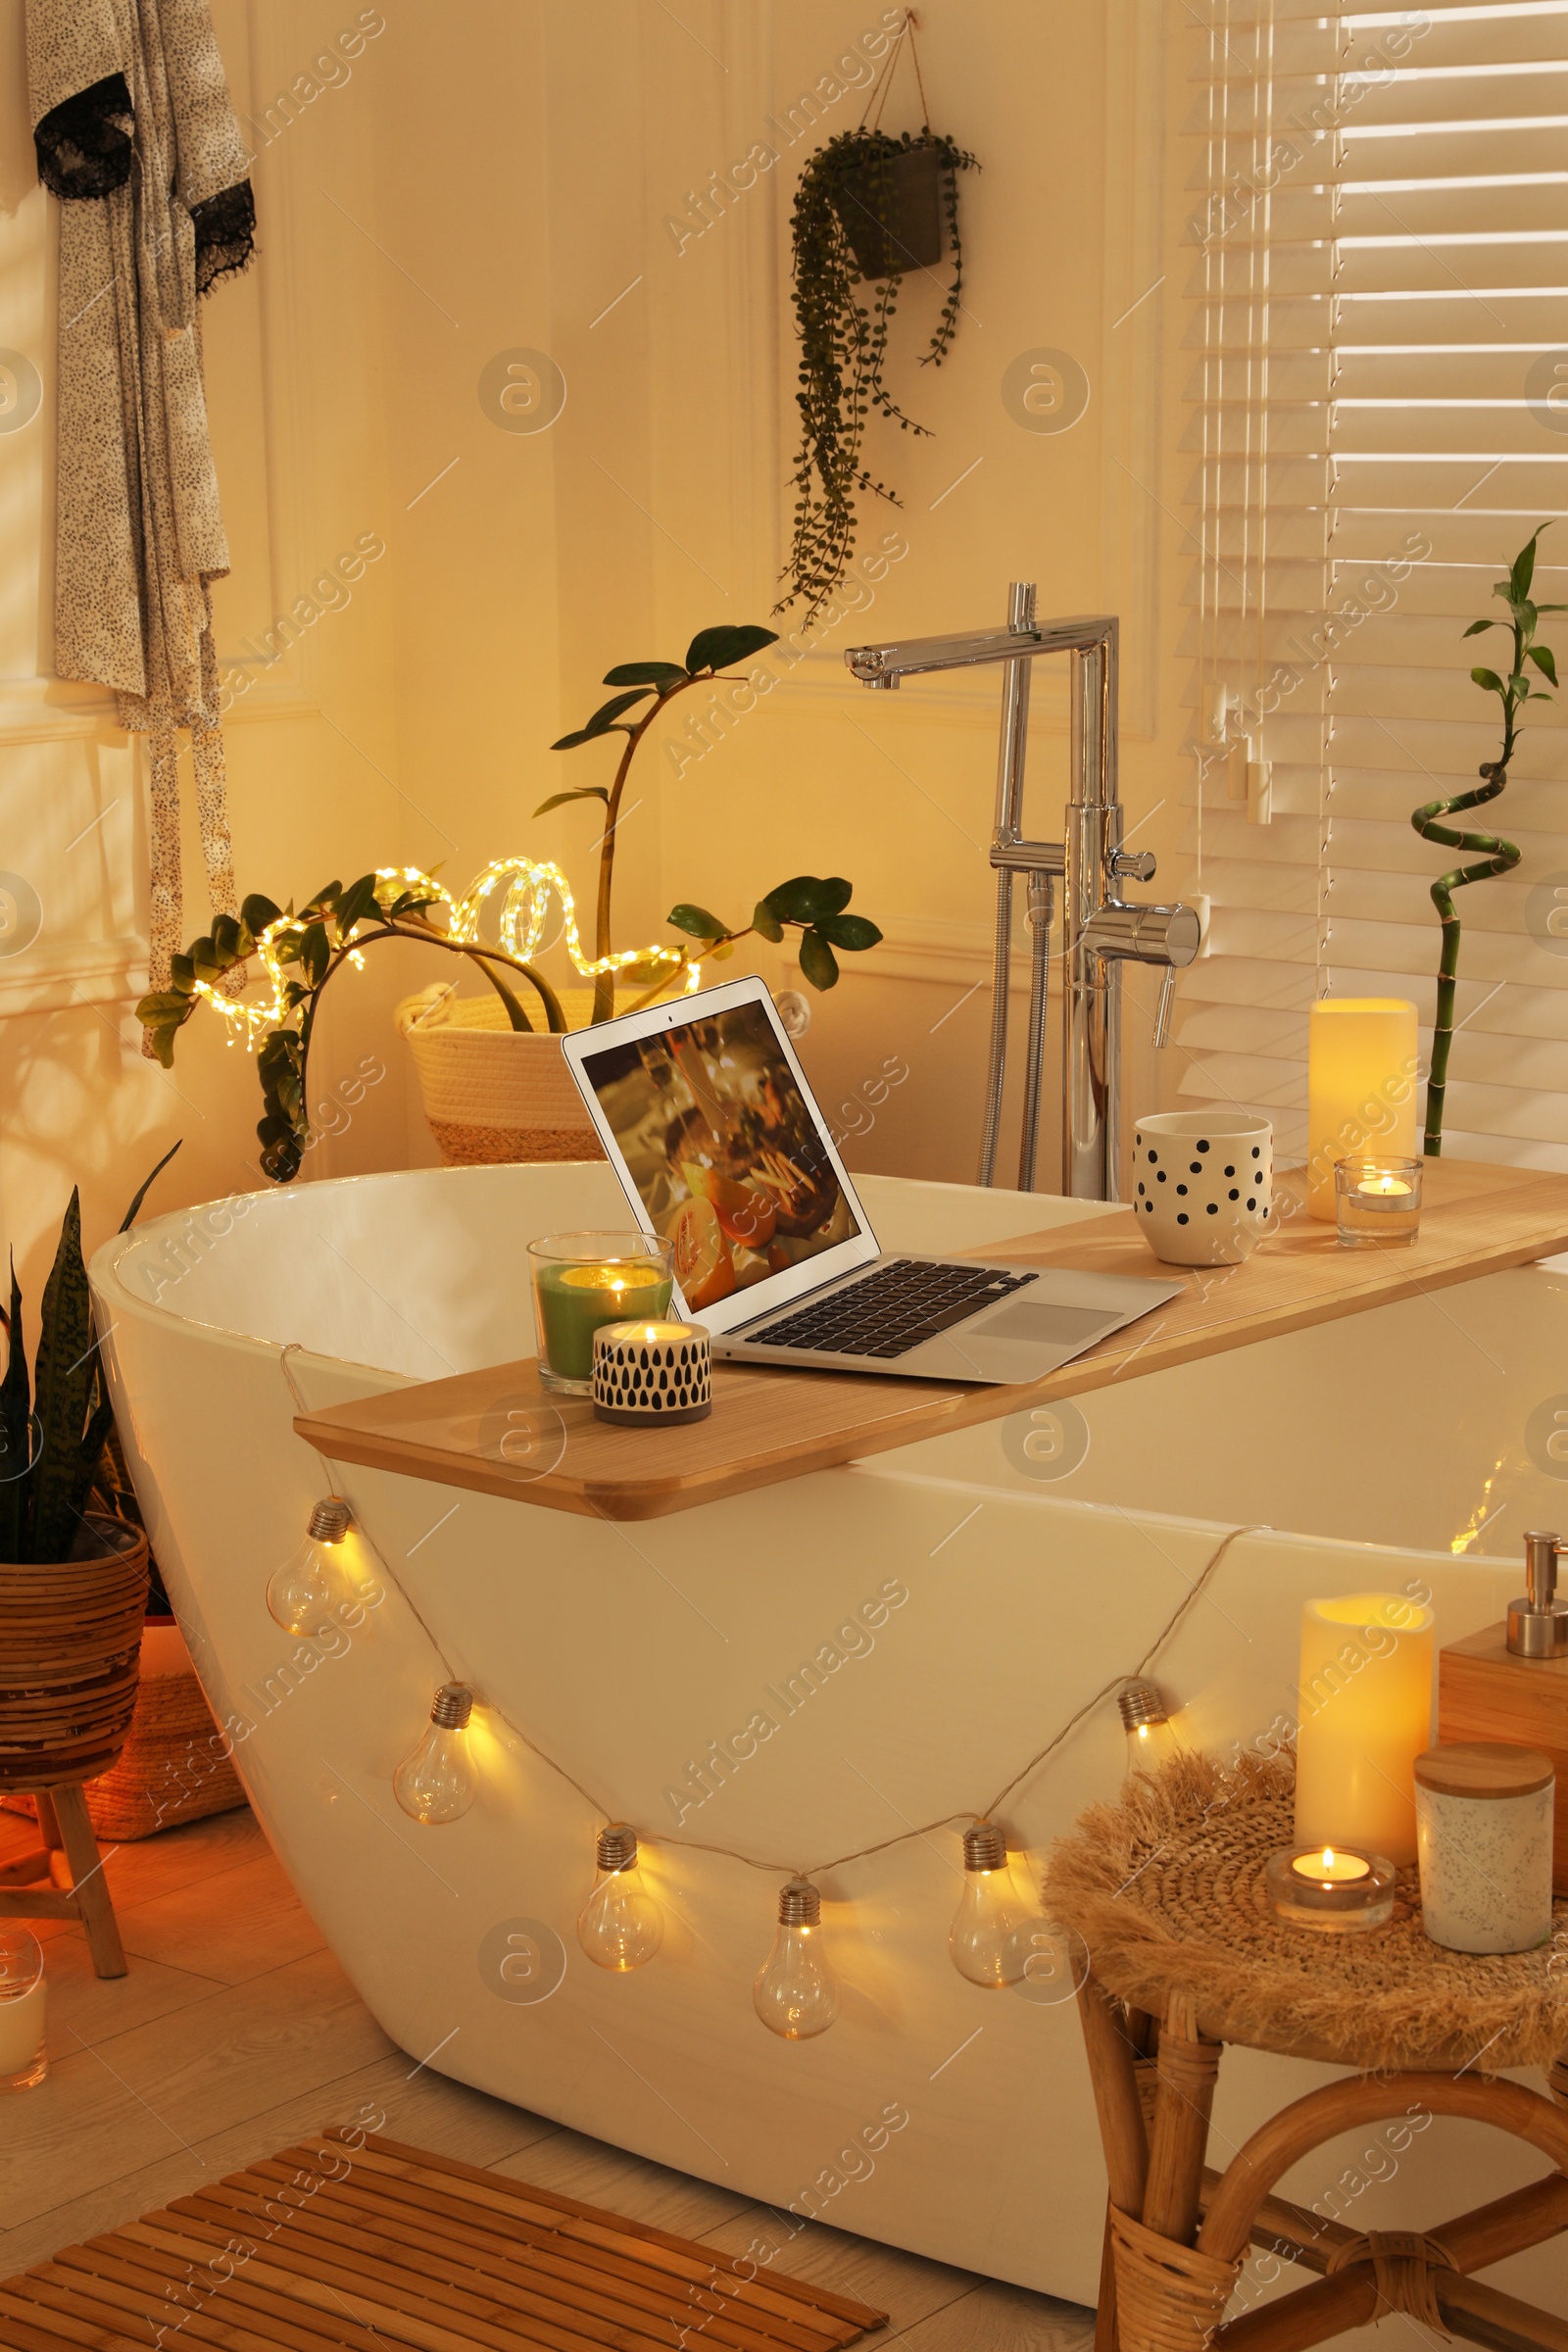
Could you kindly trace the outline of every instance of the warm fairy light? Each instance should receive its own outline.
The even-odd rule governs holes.
[[[702,957],[663,943],[589,959],[583,953],[572,892],[559,865],[516,856],[491,861],[456,901],[432,877],[414,867],[376,868],[376,882],[395,885],[389,899],[412,887],[448,910],[447,940],[458,946],[481,945],[481,917],[490,899],[501,889],[498,935],[501,952],[517,962],[530,960],[543,937],[552,892],[561,901],[564,936],[575,971],[586,981],[641,963],[664,967],[670,980],[684,964],[684,994],[692,994],[702,987]],[[266,997],[240,1003],[198,975],[192,992],[220,1012],[230,1028],[229,1044],[239,1037],[249,1052],[291,1011],[286,995],[290,968],[281,963],[277,950],[284,938],[301,936],[314,918],[285,912],[258,936],[256,950],[270,989]],[[361,951],[351,948],[350,960],[358,970],[365,968]]]
[[[1370,1875],[1370,1864],[1359,1855],[1339,1853],[1330,1845],[1319,1850],[1297,1856],[1292,1865],[1293,1871],[1302,1879],[1319,1882],[1326,1887],[1339,1884],[1347,1884],[1365,1879]]]

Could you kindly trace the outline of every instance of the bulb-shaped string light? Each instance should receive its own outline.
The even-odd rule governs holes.
[[[367,1605],[381,1597],[381,1587],[373,1572],[379,1563],[354,1519],[350,1504],[334,1494],[315,1503],[303,1541],[270,1579],[265,1597],[270,1614],[283,1630],[305,1638],[317,1638],[359,1623]]]
[[[583,1950],[597,1965],[616,1973],[625,1973],[642,1966],[658,1952],[663,1937],[663,1913],[643,1880],[636,1831],[627,1823],[610,1824],[599,1836],[595,1857],[602,1877],[577,1921],[577,1936]]]
[[[754,2006],[762,2023],[783,2038],[807,2038],[826,2031],[837,2015],[840,1988],[824,1954],[819,1891],[809,1882],[796,1878],[780,1888],[778,1903],[778,1930],[769,1957],[753,1984]]]
[[[1128,1772],[1154,1772],[1178,1752],[1179,1743],[1169,1718],[1166,1701],[1158,1687],[1148,1681],[1139,1679],[1129,1681],[1118,1693],[1117,1705],[1127,1737]]]
[[[467,1812],[477,1791],[478,1777],[469,1748],[467,1729],[473,1703],[472,1692],[466,1686],[455,1683],[442,1686],[435,1694],[427,1730],[418,1746],[396,1768],[392,1788],[401,1807],[414,1820],[432,1827],[450,1822]]]
[[[996,1824],[982,1820],[963,1833],[963,1891],[949,1934],[949,1948],[955,1967],[967,1981],[985,1987],[1003,1987],[1023,1982],[1040,1921],[1019,1895],[1011,1875],[1004,1835]]]

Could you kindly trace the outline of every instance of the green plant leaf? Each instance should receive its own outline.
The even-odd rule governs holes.
[[[784,938],[784,927],[764,899],[759,902],[754,911],[753,928],[767,940],[776,943]]]
[[[171,979],[172,989],[183,997],[189,998],[194,990],[195,980],[195,968],[191,958],[187,956],[176,953],[171,956]]]
[[[552,751],[561,751],[578,747],[588,742],[601,740],[605,730],[595,730],[584,728],[570,733],[558,740],[549,747]]]
[[[825,992],[838,984],[839,969],[831,945],[816,929],[808,929],[803,934],[800,945],[799,961],[804,976],[814,989]]]
[[[1490,618],[1481,618],[1471,623],[1463,633],[1465,637],[1470,637],[1491,629],[1504,625],[1501,621]]]
[[[172,1021],[176,1025],[182,1024],[194,1009],[194,1001],[187,993],[178,991],[153,992],[142,999],[137,1005],[137,1016],[146,1027]]]
[[[0,1558],[16,1563],[24,1558],[31,1484],[28,1472],[34,1449],[21,1296],[13,1256],[10,1267],[10,1308],[3,1320],[9,1346],[5,1381],[0,1386]]]
[[[814,929],[841,951],[863,952],[878,944],[883,936],[878,926],[860,914],[841,913],[818,917]]]
[[[279,919],[282,910],[271,901],[263,894],[251,894],[242,902],[241,912],[242,919],[254,938],[259,938],[270,924]]]
[[[243,958],[250,951],[254,943],[246,938],[239,919],[230,914],[221,913],[215,917],[212,936],[219,958],[225,969]]]
[[[87,1482],[78,1463],[94,1374],[91,1301],[81,1249],[79,1195],[74,1188],[40,1308],[40,1330],[34,1359],[35,1409],[38,1419],[38,1452],[32,1478],[32,1508],[28,1544],[34,1560],[61,1561],[67,1557],[79,1525]]]
[[[550,797],[532,812],[537,817],[569,803],[596,797],[608,808],[610,795],[608,789],[599,786],[559,793]]]
[[[777,633],[754,624],[740,626],[721,624],[699,631],[687,651],[686,663],[688,673],[724,668],[745,659],[753,653],[777,641]]]
[[[682,902],[671,909],[665,919],[672,926],[700,940],[719,940],[728,936],[728,927],[705,908]]]
[[[359,877],[339,899],[336,910],[336,939],[339,946],[347,945],[356,923],[378,916],[380,911],[376,896],[376,876],[373,871]]]
[[[663,695],[688,678],[688,671],[673,663],[656,661],[644,661],[620,664],[606,673],[603,683],[613,686],[651,685]]]
[[[608,734],[623,710],[629,710],[633,704],[646,704],[653,689],[649,687],[632,687],[630,694],[612,694],[612,698],[600,707],[571,740],[563,735],[561,741],[550,746],[550,751],[565,751],[570,742],[590,743],[603,734]]]
[[[1540,530],[1547,526],[1544,524],[1537,529],[1519,552],[1510,567],[1509,584],[1512,599],[1518,600],[1526,597],[1533,577]]]
[[[1487,691],[1501,695],[1505,692],[1501,678],[1493,669],[1482,667],[1473,667],[1470,673],[1473,681]]]
[[[1547,678],[1554,688],[1559,684],[1555,664],[1555,657],[1548,647],[1532,645],[1527,650],[1527,656]]]
[[[819,877],[803,874],[783,883],[767,894],[764,903],[779,919],[809,924],[820,916],[840,913],[853,896],[853,884],[841,877]]]
[[[330,962],[331,953],[324,922],[318,920],[309,924],[301,935],[299,943],[299,958],[303,965],[312,988],[318,986],[324,977]]]
[[[340,879],[333,879],[308,901],[301,912],[307,915],[323,912],[332,906],[340,898],[343,886]]]
[[[134,1195],[118,1230],[122,1234],[129,1231],[151,1187],[181,1147],[181,1138],[171,1149],[155,1166]]]

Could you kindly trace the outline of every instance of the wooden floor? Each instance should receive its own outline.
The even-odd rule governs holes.
[[[353,2123],[366,2108],[384,2112],[386,2132],[741,2253],[767,2217],[740,2196],[642,2160],[415,2067],[375,2025],[307,1919],[250,1812],[241,1810],[118,1849],[106,1864],[131,1970],[122,1982],[96,1980],[79,1930],[66,1923],[35,1923],[48,1947],[51,2069],[44,2085],[4,2102],[0,2122],[0,2278],[331,2123]],[[1092,2313],[812,2224],[789,2245],[790,2271],[891,2311],[887,2333],[913,2352],[1086,2352]],[[33,1842],[28,1824],[0,1811],[0,1862]]]

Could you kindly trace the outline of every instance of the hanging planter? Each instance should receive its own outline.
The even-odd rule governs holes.
[[[777,611],[804,600],[808,620],[830,602],[855,553],[858,492],[903,503],[865,465],[863,443],[867,418],[876,412],[906,430],[926,434],[893,400],[884,381],[891,320],[906,274],[935,268],[951,250],[953,275],[921,365],[941,365],[956,332],[962,280],[957,173],[977,166],[974,156],[929,126],[895,139],[872,122],[839,134],[808,161],[797,190],[792,220],[794,303],[801,349],[798,400],[803,435],[792,479],[797,493],[792,545],[784,575],[789,585]],[[913,57],[913,17],[908,15],[878,83],[877,115],[906,40]],[[867,284],[878,288],[867,306],[858,295]]]
[[[958,165],[950,163],[947,142],[926,135],[906,145],[884,142],[880,133],[858,133],[851,136],[869,143],[865,160],[845,170],[831,195],[861,280],[876,282],[911,270],[931,268],[942,259],[947,240],[945,217],[950,183]]]

